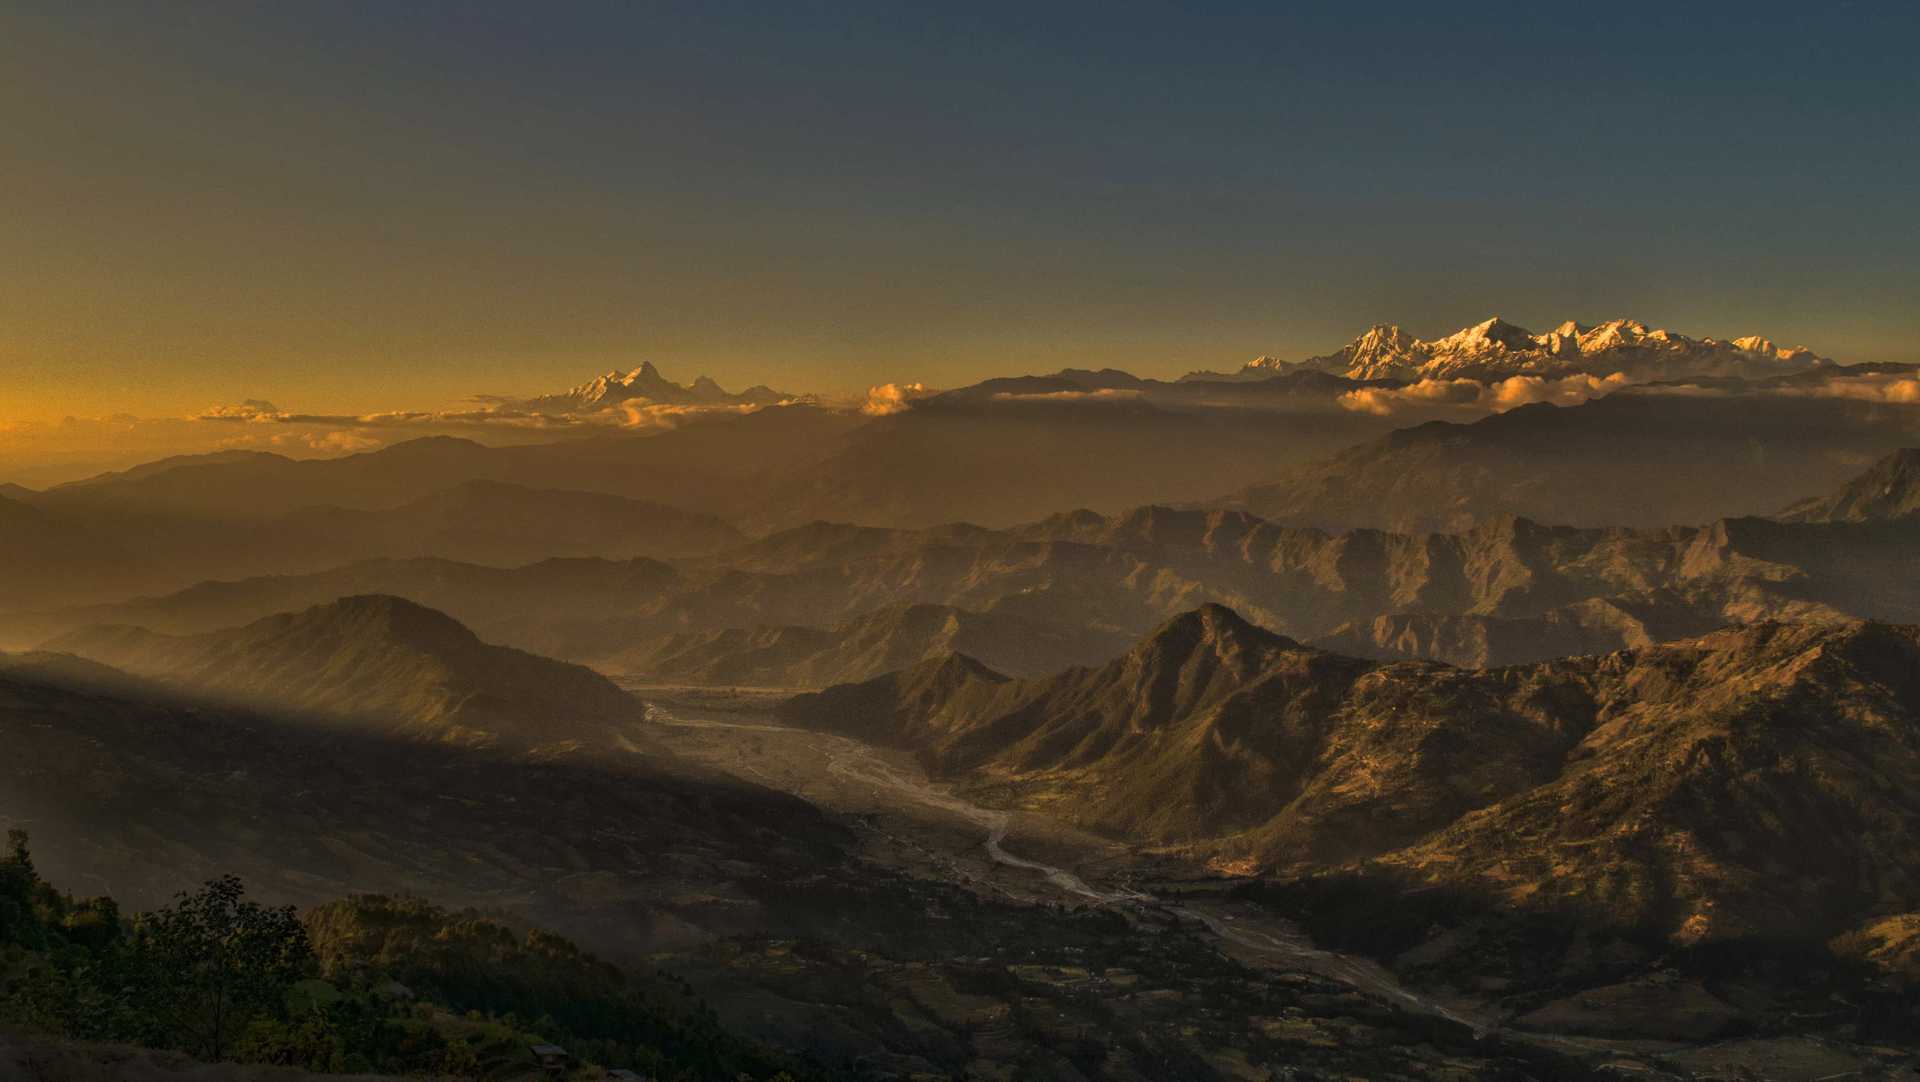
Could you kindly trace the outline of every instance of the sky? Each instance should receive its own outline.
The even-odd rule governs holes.
[[[176,418],[247,398],[315,412],[442,408],[471,394],[544,392],[650,359],[671,376],[835,393],[906,379],[947,387],[992,374],[1107,365],[1158,376],[1329,351],[1377,321],[1436,336],[1495,314],[1534,328],[1627,315],[1693,335],[1761,334],[1848,361],[1920,361],[1920,64],[1920,9],[1908,4],[851,4],[340,3],[123,5],[27,0],[0,18],[0,427],[118,414]]]

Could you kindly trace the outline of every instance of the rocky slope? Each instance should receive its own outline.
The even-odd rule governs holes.
[[[1879,912],[1909,912],[1920,895],[1920,878],[1904,859],[1920,824],[1920,629],[1872,624],[1760,624],[1646,649],[1487,670],[1460,670],[1423,662],[1380,664],[1310,649],[1212,606],[1175,618],[1118,661],[1039,680],[1011,681],[962,658],[790,700],[788,720],[910,747],[957,782],[1145,843],[1185,845],[1287,874],[1361,861],[1402,882],[1649,931],[1685,942],[1765,936],[1824,940]]]
[[[358,729],[452,743],[522,747],[605,741],[642,718],[643,705],[593,671],[483,642],[451,617],[408,601],[378,595],[346,598],[300,612],[273,616],[242,627],[192,636],[169,636],[130,626],[93,627],[64,636],[49,646],[166,683],[170,687],[252,707],[323,717]]]

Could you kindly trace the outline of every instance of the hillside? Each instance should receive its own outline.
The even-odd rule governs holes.
[[[1427,886],[1498,896],[1504,904],[1584,911],[1607,922],[1686,939],[1837,934],[1876,910],[1907,911],[1920,896],[1920,882],[1898,857],[1920,826],[1920,629],[1871,624],[1761,624],[1647,649],[1488,670],[1459,670],[1427,663],[1377,664],[1306,648],[1210,606],[1172,620],[1120,660],[1027,682],[935,665],[791,700],[782,712],[791,723],[881,738],[911,749],[960,783],[1072,821],[1150,843],[1182,845],[1285,873],[1365,860]]]
[[[838,860],[845,835],[802,801],[693,770],[657,748],[646,755],[567,752],[528,757],[354,730],[325,729],[178,693],[157,697],[83,689],[0,673],[0,779],[8,796],[0,826],[30,826],[43,875],[88,894],[110,893],[129,906],[157,906],[184,886],[231,871],[275,901],[313,905],[363,891],[420,892],[452,906],[476,905],[587,938],[609,952],[629,954],[702,938],[702,927],[729,932],[774,926],[754,894],[763,876],[792,886]],[[795,928],[811,919],[811,909],[799,902],[776,918]]]
[[[1888,455],[1830,495],[1809,498],[1793,505],[1776,517],[1789,522],[1878,522],[1904,519],[1920,515],[1920,448],[1903,448]]]
[[[1088,629],[1078,631],[993,612],[976,612],[933,603],[882,607],[829,629],[793,626],[679,633],[653,644],[601,660],[602,666],[665,683],[783,687],[820,687],[866,679],[952,653],[972,655],[991,668],[1017,675],[1037,675],[1073,665],[1098,663],[1126,649],[1125,638]]]
[[[1468,424],[1437,421],[1400,430],[1236,492],[1221,502],[1281,523],[1327,527],[1371,527],[1406,532],[1461,530],[1501,514],[1587,527],[1649,527],[1697,523],[1778,508],[1782,492],[1828,492],[1848,480],[1858,467],[1847,465],[1913,444],[1920,429],[1920,411],[1857,400],[1796,395],[1667,393],[1652,388],[1621,392],[1573,406],[1527,405]]]
[[[599,493],[534,488],[475,479],[389,510],[361,511],[321,508],[290,513],[269,528],[329,539],[334,549],[353,558],[436,556],[479,563],[516,564],[545,558],[591,556],[612,557],[702,555],[745,542],[746,537],[717,516],[689,512],[659,503]]]
[[[446,1023],[480,1049],[500,1047],[464,1010],[517,1016],[516,1032],[570,1032],[563,1042],[591,1060],[655,1066],[721,1028],[831,1066],[858,1060],[860,1078],[954,1077],[970,1071],[1008,1077],[1221,1080],[1243,1078],[1247,1061],[1280,1061],[1335,1075],[1418,1079],[1592,1077],[1559,1055],[1397,1008],[1375,996],[1305,972],[1274,974],[1223,957],[1207,939],[1174,928],[1133,926],[1117,912],[1020,904],[854,859],[858,837],[806,802],[743,783],[683,773],[670,755],[564,754],[527,760],[437,745],[315,731],[202,703],[158,704],[0,678],[0,784],[8,795],[0,826],[31,825],[38,873],[85,896],[111,895],[127,914],[167,903],[183,885],[234,872],[262,902],[320,906],[306,922],[327,977],[344,989],[384,989],[392,976],[439,1010],[395,1015]],[[711,1003],[657,1033],[621,999],[621,981],[556,935],[644,976],[641,982]],[[687,1077],[733,1080],[745,1064],[697,1056]],[[28,1042],[66,1064],[91,1066],[95,1050]],[[120,1051],[108,1063],[147,1063]],[[159,1057],[174,1078],[179,1057]],[[607,1054],[632,1041],[634,1056]]]
[[[59,638],[49,648],[89,658],[184,690],[255,708],[291,711],[329,719],[361,729],[453,743],[528,746],[608,739],[643,716],[642,704],[590,670],[486,643],[449,616],[398,598],[376,595],[346,598],[297,613],[276,615],[238,628],[192,636],[167,636],[131,626],[92,627]]]

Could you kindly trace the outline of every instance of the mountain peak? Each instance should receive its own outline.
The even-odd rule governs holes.
[[[371,594],[350,596],[285,617],[270,618],[262,623],[285,619],[289,627],[324,628],[346,636],[383,638],[427,650],[463,649],[478,645],[481,641],[470,629],[445,613],[394,595]]]
[[[757,386],[739,394],[730,393],[709,375],[701,375],[690,385],[682,385],[666,377],[652,361],[648,360],[627,371],[612,370],[559,394],[546,395],[513,403],[517,407],[537,411],[588,411],[611,408],[631,399],[640,398],[654,403],[678,405],[762,405],[794,400],[792,396]]]
[[[1206,653],[1219,657],[1263,655],[1276,650],[1303,649],[1297,642],[1252,624],[1227,606],[1212,601],[1168,619],[1135,648],[1138,654],[1177,658]]]
[[[1532,332],[1504,320],[1498,315],[1432,343],[1436,352],[1504,350],[1524,350],[1534,348],[1539,344]]]

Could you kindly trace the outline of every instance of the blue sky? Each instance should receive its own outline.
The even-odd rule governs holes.
[[[311,410],[438,405],[466,392],[537,390],[650,358],[671,374],[835,391],[898,378],[948,384],[990,373],[1110,364],[1153,375],[1326,351],[1378,320],[1438,334],[1496,313],[1531,326],[1629,315],[1692,334],[1764,334],[1849,360],[1920,360],[1920,217],[1913,194],[1920,153],[1919,17],[1910,5],[887,5],[333,4],[13,5],[0,18],[0,118],[10,130],[0,184],[0,414],[180,410],[252,396]]]

